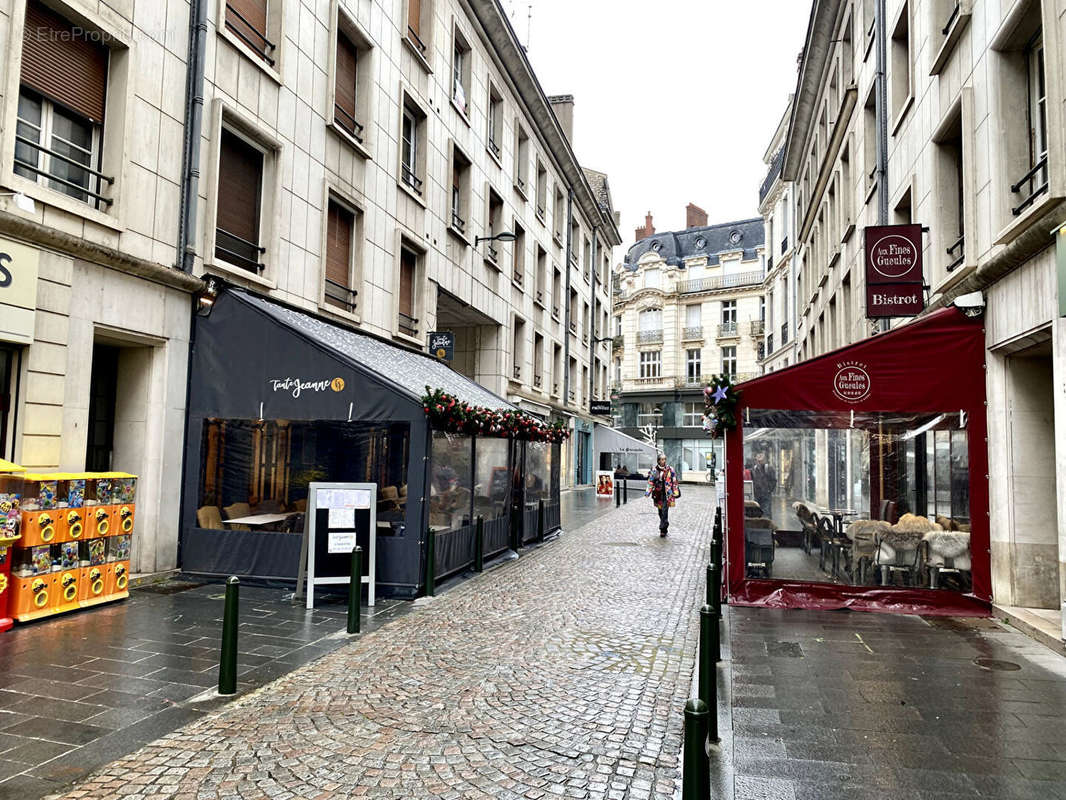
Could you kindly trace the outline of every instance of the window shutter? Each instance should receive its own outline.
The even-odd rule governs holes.
[[[74,26],[64,18],[34,0],[27,3],[23,39],[21,83],[97,124],[103,123],[107,84],[109,49],[98,42],[90,41],[84,31],[79,35],[74,35]]]
[[[413,31],[416,36],[421,37],[420,22],[421,0],[409,0],[408,11],[408,27]]]
[[[350,269],[353,223],[353,215],[338,204],[331,201],[328,206],[326,260],[326,279],[350,289]]]
[[[254,244],[259,245],[260,203],[260,193],[263,165],[263,154],[230,131],[222,129],[216,222],[218,228]]]
[[[401,256],[399,290],[399,313],[413,318],[413,290],[417,256],[411,250],[401,249]]]
[[[226,24],[247,38],[254,49],[261,51],[266,38],[267,26],[267,0],[226,0]]]
[[[350,129],[352,120],[357,120],[356,111],[356,82],[357,50],[353,43],[343,34],[338,34],[337,44],[335,90],[335,102],[348,118],[342,120],[343,126]]]

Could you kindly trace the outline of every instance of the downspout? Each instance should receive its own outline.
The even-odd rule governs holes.
[[[887,98],[886,72],[887,66],[886,33],[886,0],[876,0],[876,44],[875,109],[877,133],[876,150],[878,185],[878,225],[886,225],[888,220],[887,155],[888,139]]]
[[[570,370],[569,360],[570,346],[571,305],[571,259],[573,243],[572,238],[573,204],[573,189],[568,187],[567,207],[566,247],[564,255],[566,280],[564,326],[564,369],[563,404],[565,408],[569,404]]]
[[[596,381],[595,354],[598,344],[595,340],[597,327],[596,291],[597,283],[597,261],[598,253],[597,249],[599,225],[595,225],[592,230],[591,261],[590,267],[591,273],[590,327],[589,364],[590,373],[589,396],[590,401],[594,396]]]
[[[204,99],[204,81],[206,50],[208,0],[191,0],[190,17],[190,34],[186,80],[186,102],[183,144],[182,191],[180,201],[180,217],[178,237],[178,260],[176,266],[185,273],[191,273],[194,265],[196,252],[196,228],[198,197],[200,149]]]

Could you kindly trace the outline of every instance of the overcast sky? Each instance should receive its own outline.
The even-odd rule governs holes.
[[[575,149],[582,165],[608,172],[614,203],[623,216],[620,228],[625,248],[633,242],[633,231],[650,209],[657,231],[684,228],[684,206],[690,201],[706,210],[712,223],[757,216],[757,192],[766,170],[761,159],[796,81],[796,60],[803,44],[810,7],[806,0],[501,0],[521,41],[527,42],[530,60],[546,93],[575,95]],[[532,6],[532,21],[527,30],[527,9]]]

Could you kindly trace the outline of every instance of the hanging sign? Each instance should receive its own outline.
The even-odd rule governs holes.
[[[0,237],[0,340],[25,344],[32,344],[34,335],[34,319],[36,306],[39,253],[37,249]]]
[[[866,297],[866,318],[904,317],[917,315],[924,310],[924,274],[922,256],[922,226],[918,224],[870,226],[865,229]]]
[[[430,353],[440,360],[451,361],[454,356],[454,344],[455,340],[454,333],[449,331],[441,332],[429,332],[429,349]]]
[[[594,415],[610,416],[612,409],[611,401],[597,400],[590,400],[590,414],[596,416]]]

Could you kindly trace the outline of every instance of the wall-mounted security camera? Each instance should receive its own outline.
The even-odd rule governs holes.
[[[984,297],[982,292],[978,291],[958,296],[954,299],[953,303],[958,308],[968,317],[975,318],[979,317],[984,313],[985,305]]]

